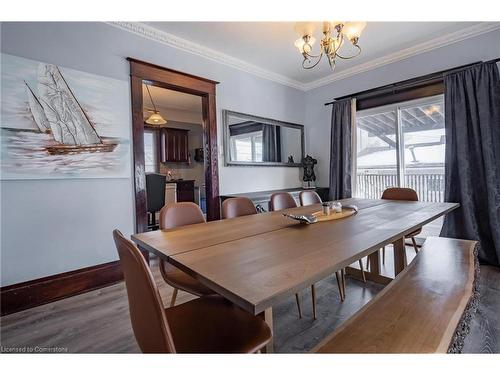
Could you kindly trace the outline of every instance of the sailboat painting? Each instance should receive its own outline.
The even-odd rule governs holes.
[[[87,73],[10,55],[1,54],[1,93],[0,132],[1,158],[0,180],[24,179],[93,178],[130,178],[130,107],[128,82]]]

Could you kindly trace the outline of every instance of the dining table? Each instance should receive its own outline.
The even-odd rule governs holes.
[[[379,251],[382,247],[391,244],[394,248],[394,276],[398,275],[406,266],[405,236],[457,208],[460,204],[454,203],[349,198],[340,200],[343,206],[355,205],[358,213],[341,219],[304,224],[284,216],[283,212],[296,215],[311,214],[322,210],[321,204],[300,207],[190,225],[171,229],[146,232],[132,235],[132,239],[141,250],[153,253],[187,273],[206,286],[248,312],[263,317],[272,330],[272,307],[285,299],[363,258],[368,257],[371,271],[366,272],[367,278],[376,282],[388,283],[392,278],[381,274]],[[264,350],[272,353],[273,346],[271,341]]]

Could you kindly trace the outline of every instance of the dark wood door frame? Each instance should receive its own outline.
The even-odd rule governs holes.
[[[216,86],[218,82],[169,69],[131,58],[127,58],[130,64],[133,136],[133,154],[136,222],[136,232],[143,232],[147,230],[147,215],[144,155],[144,129],[142,85],[144,80],[151,84],[168,89],[195,95],[202,97],[203,130],[204,138],[204,152],[205,160],[204,167],[206,191],[207,215],[207,220],[217,220],[220,216],[217,141],[216,106]]]

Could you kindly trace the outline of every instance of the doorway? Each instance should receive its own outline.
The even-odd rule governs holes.
[[[216,109],[215,96],[217,82],[128,58],[130,65],[132,106],[135,204],[136,222],[136,232],[145,232],[148,228],[147,198],[146,183],[146,173],[150,171],[159,173],[177,181],[185,180],[179,167],[185,167],[196,161],[203,170],[204,180],[194,192],[196,201],[205,211],[207,220],[216,220],[220,217],[218,174]],[[201,138],[195,150],[189,148],[188,130],[194,130],[192,134],[196,133],[196,129],[185,126],[179,121],[173,121],[169,126],[151,127],[145,123],[145,109],[152,105],[147,88],[151,92],[159,93],[164,90],[162,96],[174,95],[178,92],[177,99],[186,95],[195,96],[201,104],[200,112]],[[160,146],[169,143],[171,138],[178,151],[171,155],[166,155],[166,148],[162,151]],[[184,181],[178,186],[185,186],[188,181]],[[180,142],[186,142],[185,146],[179,147]],[[162,130],[169,127],[170,131]],[[174,170],[173,166],[180,166]]]

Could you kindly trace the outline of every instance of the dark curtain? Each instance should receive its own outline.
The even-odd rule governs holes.
[[[263,149],[262,158],[264,162],[281,162],[281,141],[280,136],[279,127],[273,125],[263,124],[263,136],[262,145]]]
[[[329,195],[331,200],[336,200],[351,197],[352,151],[352,122],[351,99],[342,100],[334,102],[332,106],[331,129],[330,171],[330,185]]]
[[[479,258],[483,263],[499,265],[500,257],[500,81],[498,67],[493,63],[482,63],[466,69],[454,72],[445,76],[445,118],[446,140],[445,171],[445,202],[459,202],[462,207],[447,214],[440,236],[476,240],[480,241]]]
[[[261,123],[248,121],[242,123],[231,125],[229,126],[230,132],[230,136],[234,136],[244,134],[262,131],[262,161],[267,162],[281,162],[281,138],[279,126],[272,125]]]

